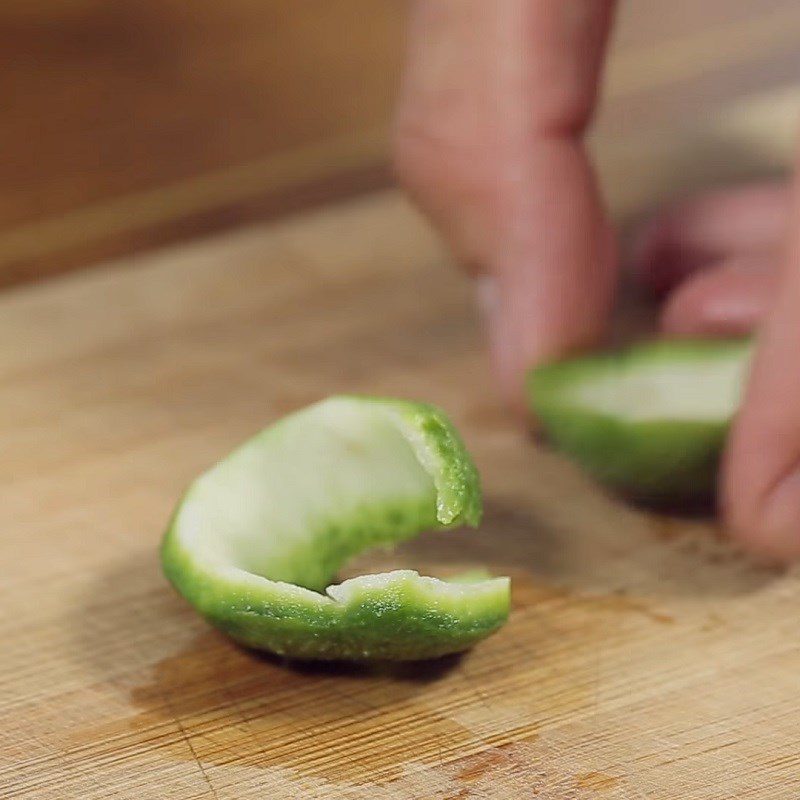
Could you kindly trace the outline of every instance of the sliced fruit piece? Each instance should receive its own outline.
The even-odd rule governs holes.
[[[745,341],[680,341],[644,343],[621,353],[584,357],[546,365],[531,371],[528,378],[529,403],[550,440],[600,480],[636,496],[657,500],[698,498],[713,491],[720,453],[731,421],[737,409],[750,358],[751,344]]]
[[[509,580],[504,577],[465,583],[439,581],[407,570],[358,577],[324,588],[347,559],[368,548],[410,539],[424,529],[478,524],[482,513],[478,473],[456,430],[440,410],[425,404],[378,398],[343,396],[329,399],[288,416],[254,437],[192,483],[178,507],[162,543],[162,569],[179,592],[209,621],[246,645],[293,657],[312,659],[424,659],[464,650],[499,628],[509,615]]]

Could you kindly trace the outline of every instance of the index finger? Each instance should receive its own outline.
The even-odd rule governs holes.
[[[520,403],[525,368],[595,342],[607,326],[615,280],[610,232],[582,137],[594,108],[599,73],[614,2],[603,0],[426,0],[416,3],[409,59],[397,128],[404,180],[462,258],[476,263],[483,276],[491,347],[501,387],[512,402]]]

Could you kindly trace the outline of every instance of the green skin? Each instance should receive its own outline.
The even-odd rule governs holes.
[[[414,537],[422,530],[478,524],[482,513],[478,474],[457,432],[442,412],[431,406],[408,401],[340,396],[300,411],[260,433],[192,484],[176,511],[162,543],[161,558],[164,572],[173,585],[209,622],[247,646],[301,659],[425,659],[465,650],[501,627],[509,614],[509,584],[506,578],[445,583],[405,570],[353,579],[320,594],[342,565],[354,555],[376,545],[386,546]],[[318,443],[306,433],[312,425],[323,443],[312,452],[318,457],[315,463],[290,465],[309,486],[328,487],[341,471],[359,497],[336,495],[316,503],[312,515],[293,531],[274,531],[273,542],[259,553],[270,529],[236,530],[236,507],[244,504],[269,518],[281,496],[258,491],[252,464],[262,464],[267,474],[294,448]],[[403,462],[411,487],[393,498],[391,480],[393,464]],[[356,439],[337,430],[337,419],[367,420]],[[219,485],[225,486],[224,503],[214,496]],[[381,490],[370,496],[370,480]],[[219,547],[233,541],[230,552]]]
[[[529,373],[527,384],[529,403],[548,438],[556,447],[572,457],[600,481],[635,498],[658,503],[697,501],[708,497],[714,492],[720,457],[733,415],[713,419],[693,420],[664,418],[641,420],[626,419],[625,415],[593,410],[585,400],[580,403],[572,402],[571,395],[578,382],[588,387],[593,379],[607,379],[609,374],[621,376],[640,367],[662,364],[667,368],[692,362],[711,364],[718,359],[741,358],[743,362],[750,356],[750,344],[745,341],[682,341],[655,342],[636,346],[622,353],[578,358],[539,367]]]

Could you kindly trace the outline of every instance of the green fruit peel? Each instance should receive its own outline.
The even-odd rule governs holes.
[[[624,352],[578,358],[539,367],[528,374],[528,400],[549,439],[604,483],[640,498],[666,501],[704,497],[713,491],[721,452],[731,422],[737,410],[753,347],[748,341],[679,341],[643,343]]]
[[[328,586],[339,569],[353,556],[375,546],[388,546],[415,537],[420,531],[480,523],[481,497],[477,471],[456,430],[441,411],[429,405],[400,400],[344,396],[329,399],[288,416],[254,437],[193,482],[179,505],[161,545],[163,571],[178,591],[209,621],[244,645],[302,659],[427,659],[463,650],[500,628],[509,614],[509,580],[505,578],[442,581],[405,570],[363,576]]]

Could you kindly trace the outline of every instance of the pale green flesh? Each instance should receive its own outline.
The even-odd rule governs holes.
[[[421,403],[338,396],[294,414],[262,432],[194,482],[178,509],[161,548],[163,565],[170,580],[208,619],[248,645],[305,658],[424,658],[464,649],[500,626],[508,614],[509,588],[506,578],[459,584],[443,582],[405,571],[355,578],[321,592],[350,557],[368,548],[403,541],[425,529],[477,523],[480,515],[480,493],[476,470],[453,428],[439,411]]]
[[[730,418],[738,407],[746,363],[738,353],[729,353],[719,357],[694,361],[685,359],[661,360],[608,370],[603,374],[588,376],[584,381],[577,381],[568,394],[568,400],[578,406],[600,413],[632,421],[672,420],[677,421],[716,422]]]
[[[713,490],[719,459],[731,420],[737,411],[750,360],[752,345],[742,341],[663,341],[636,346],[623,353],[585,357],[548,365],[532,371],[528,385],[531,406],[551,440],[603,481],[634,494],[665,499],[706,495]]]

